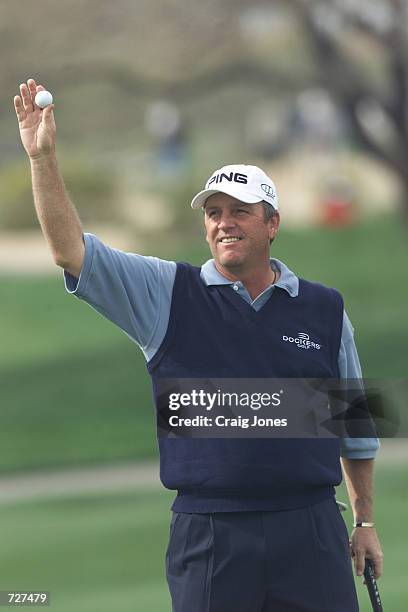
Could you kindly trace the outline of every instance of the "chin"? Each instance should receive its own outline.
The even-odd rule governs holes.
[[[219,261],[219,262],[223,267],[228,268],[235,268],[242,265],[243,262],[241,258],[235,257],[222,257]]]

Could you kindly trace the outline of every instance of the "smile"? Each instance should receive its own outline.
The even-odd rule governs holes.
[[[237,237],[226,237],[219,240],[219,241],[223,243],[230,243],[239,241],[243,238]]]

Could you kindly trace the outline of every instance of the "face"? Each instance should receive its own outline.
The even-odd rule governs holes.
[[[221,267],[232,273],[241,273],[269,262],[269,252],[270,240],[274,238],[278,230],[279,224],[279,214],[265,222],[264,217],[263,203],[246,204],[228,195],[221,193],[216,193],[208,198],[205,205],[205,217],[206,239],[208,243],[217,267]]]

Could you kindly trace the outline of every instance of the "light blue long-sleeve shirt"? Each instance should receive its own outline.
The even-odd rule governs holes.
[[[176,262],[124,252],[107,246],[91,234],[84,234],[85,248],[85,257],[79,280],[65,272],[65,283],[67,291],[90,305],[105,317],[121,328],[141,349],[147,361],[151,360],[159,348],[166,334],[169,320],[172,295],[176,272]],[[276,259],[271,259],[271,267],[280,273],[279,281],[268,287],[253,301],[241,281],[233,282],[223,276],[216,268],[213,260],[208,261],[201,267],[201,278],[206,285],[228,285],[256,310],[260,309],[271,296],[276,286],[284,289],[294,299],[298,296],[299,286],[299,279],[284,263]],[[338,357],[338,365],[341,378],[362,378],[362,373],[354,339],[354,330],[346,313],[344,311],[341,341]],[[375,438],[342,438],[341,443],[341,456],[353,459],[369,459],[374,458],[379,447],[379,441]]]

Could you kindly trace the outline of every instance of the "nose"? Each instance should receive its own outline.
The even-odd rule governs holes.
[[[219,218],[218,225],[218,229],[225,231],[227,229],[236,226],[236,222],[234,218],[231,214],[227,212],[223,212],[222,216]]]

